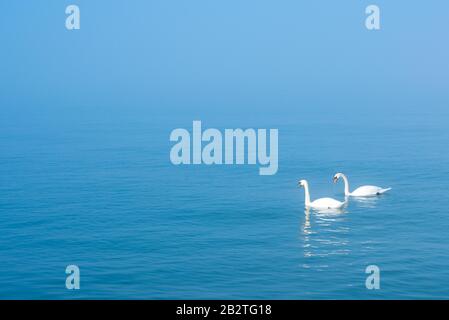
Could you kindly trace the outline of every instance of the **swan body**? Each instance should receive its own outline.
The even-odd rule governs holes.
[[[341,208],[344,204],[344,202],[341,202],[332,198],[321,198],[316,200],[315,200],[309,204],[309,207],[319,209],[334,209]]]
[[[298,182],[300,186],[304,187],[305,193],[305,207],[307,208],[322,209],[337,209],[342,208],[345,204],[345,202],[343,202],[330,198],[323,198],[317,199],[312,202],[311,200],[310,202],[310,194],[309,190],[308,183],[306,180],[302,180]]]
[[[390,188],[383,188],[375,186],[366,185],[358,188],[348,194],[350,196],[370,196],[379,195],[388,191],[392,189]]]
[[[376,196],[384,193],[392,189],[390,188],[383,188],[376,186],[368,185],[362,186],[358,188],[351,192],[349,190],[349,183],[347,177],[342,173],[338,173],[334,175],[333,180],[335,184],[341,177],[343,179],[345,188],[345,196],[362,197]]]

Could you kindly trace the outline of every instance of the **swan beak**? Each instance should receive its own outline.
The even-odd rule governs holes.
[[[339,180],[338,179],[337,177],[333,177],[333,183],[335,183]]]

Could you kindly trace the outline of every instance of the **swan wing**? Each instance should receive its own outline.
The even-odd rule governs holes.
[[[384,193],[392,189],[390,186],[389,188],[385,188],[380,190],[379,193],[380,194]]]
[[[365,185],[367,186],[362,186],[356,189],[352,192],[351,191],[351,196],[374,196],[385,192],[391,189],[392,188],[387,188],[385,189],[377,186]]]
[[[337,200],[330,198],[321,198],[316,200],[311,203],[311,206],[315,208],[326,209],[339,208],[343,206],[345,202],[341,202]]]

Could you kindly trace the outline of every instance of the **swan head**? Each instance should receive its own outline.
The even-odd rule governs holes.
[[[298,182],[298,186],[303,187],[307,184],[307,181],[305,180],[301,180]]]
[[[336,173],[333,178],[333,182],[336,183],[338,182],[339,178],[343,177],[342,176],[342,173]]]

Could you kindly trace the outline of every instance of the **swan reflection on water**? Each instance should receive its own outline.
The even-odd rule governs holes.
[[[312,230],[310,220],[311,211],[315,213],[316,219],[316,223],[320,225],[326,224],[333,221],[338,220],[342,215],[347,213],[346,208],[334,209],[323,209],[319,210],[315,209],[311,209],[307,206],[304,211],[305,215],[304,224],[302,230],[304,235],[311,234]]]
[[[375,208],[379,200],[379,197],[352,197],[350,201],[355,203],[359,206],[363,208]]]
[[[347,215],[346,208],[336,209],[332,209],[318,210],[306,208],[304,212],[305,214],[304,223],[301,228],[303,240],[304,257],[312,260],[307,260],[303,267],[308,268],[323,268],[328,266],[326,260],[321,263],[317,260],[311,258],[327,257],[337,255],[347,255],[351,252],[348,247],[349,243],[348,237],[350,230],[345,223]]]

